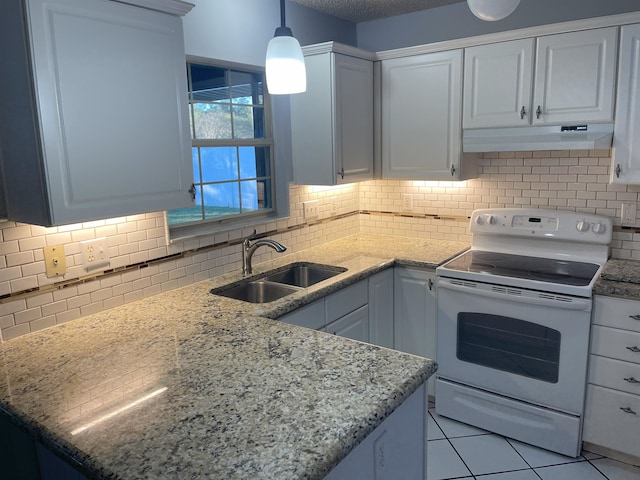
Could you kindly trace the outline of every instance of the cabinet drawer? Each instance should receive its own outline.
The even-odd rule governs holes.
[[[326,325],[345,315],[368,303],[368,282],[364,280],[343,289],[325,298],[326,318]]]
[[[640,364],[625,362],[595,355],[590,355],[590,359],[588,383],[640,395]]]
[[[624,330],[596,325],[592,326],[591,354],[612,358],[629,362],[640,363],[640,333],[632,332]]]
[[[312,329],[322,329],[325,325],[325,316],[324,301],[321,299],[277,319],[283,322]]]
[[[638,442],[638,432],[640,432],[640,396],[634,395],[597,386],[589,385],[587,389],[587,396],[583,434],[583,441],[635,456],[640,456],[640,442]]]
[[[623,299],[611,297],[595,296],[594,300],[593,321],[594,324],[608,326],[633,331],[640,332],[640,301]]]

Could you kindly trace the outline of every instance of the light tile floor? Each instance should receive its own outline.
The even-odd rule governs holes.
[[[428,471],[427,480],[471,479],[484,480],[640,480],[640,468],[587,452],[576,459],[560,455],[519,442],[437,415],[434,408],[429,408],[428,445]]]

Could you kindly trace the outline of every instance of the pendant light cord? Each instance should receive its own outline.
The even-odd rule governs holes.
[[[286,26],[285,11],[285,0],[280,0],[280,5],[281,23],[281,27],[285,27]]]

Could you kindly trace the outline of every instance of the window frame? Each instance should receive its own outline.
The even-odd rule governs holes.
[[[262,210],[174,225],[169,225],[167,211],[164,212],[165,226],[167,237],[170,242],[201,236],[209,235],[256,225],[288,217],[289,213],[288,184],[287,177],[287,160],[279,153],[287,150],[278,148],[276,144],[286,142],[282,129],[276,127],[276,116],[281,117],[284,106],[281,100],[272,98],[267,91],[264,67],[208,58],[198,56],[186,55],[185,70],[191,63],[244,72],[262,74],[263,80],[264,138],[210,139],[195,139],[191,126],[192,147],[270,147],[270,153],[271,189],[272,193],[271,208]],[[192,117],[191,100],[189,97],[189,116]],[[286,108],[288,113],[289,103],[287,97],[286,102]],[[190,95],[190,84],[186,92]]]

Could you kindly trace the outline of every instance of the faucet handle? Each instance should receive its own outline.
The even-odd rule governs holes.
[[[243,244],[246,246],[248,246],[251,240],[253,240],[258,237],[257,232],[257,231],[255,228],[252,233],[243,240]]]

